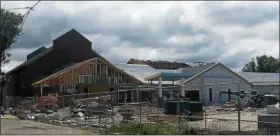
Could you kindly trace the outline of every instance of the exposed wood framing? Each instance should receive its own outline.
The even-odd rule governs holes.
[[[62,84],[67,85],[71,85],[79,83],[83,82],[82,81],[81,79],[90,81],[94,83],[96,83],[99,78],[99,82],[102,81],[102,82],[107,81],[110,79],[115,82],[113,84],[125,82],[125,78],[129,78],[134,80],[138,80],[136,79],[130,75],[122,71],[114,66],[99,58],[94,58],[78,63],[77,63],[56,73],[45,78],[32,84],[34,86],[39,86],[40,84],[53,86],[56,85],[60,85]],[[111,73],[111,75],[108,74]]]

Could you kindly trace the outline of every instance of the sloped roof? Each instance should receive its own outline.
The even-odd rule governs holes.
[[[94,57],[93,59],[89,59],[81,62],[79,63],[77,63],[73,65],[63,69],[57,72],[42,79],[32,84],[32,85],[36,85],[51,79],[53,79],[69,71],[70,70],[78,67],[95,59]]]
[[[155,74],[145,77],[145,80],[157,80],[157,78],[161,76],[162,77],[163,77],[162,81],[166,80],[164,81],[180,80],[180,78],[189,78],[196,75],[197,74],[209,68],[215,64],[206,64],[208,65],[197,66],[182,68],[181,68],[177,70],[175,70],[171,72],[160,71],[159,73]]]
[[[162,77],[162,81],[177,81],[181,79],[182,78],[189,78],[195,75],[193,75],[193,74],[185,72],[175,73],[169,73],[163,72],[161,73],[147,77],[146,76],[145,80],[152,81],[157,81],[158,79],[158,77]]]
[[[255,85],[279,85],[279,75],[280,77],[279,73],[267,73],[251,72],[237,72],[237,74],[241,76],[247,80]]]
[[[40,54],[46,50],[48,49],[44,46],[43,46],[39,48],[27,55],[27,60],[31,59],[31,58]]]
[[[208,65],[197,66],[182,68],[178,69],[178,72],[184,72],[195,75],[211,67],[212,66],[216,64],[206,64]]]
[[[232,73],[239,77],[251,85],[253,84],[247,80],[235,72],[231,70],[231,69],[220,63],[215,63],[217,64],[209,64],[204,66],[209,66],[207,67],[206,67],[200,68],[204,70],[201,71],[195,75],[189,78],[185,81],[184,80],[184,84],[185,84],[190,81],[196,78],[206,72],[210,70],[219,65],[230,71]],[[193,70],[196,72],[199,72],[197,71]],[[206,68],[204,69],[202,68]],[[192,71],[191,69],[190,71]]]
[[[47,49],[41,53],[39,55],[35,56],[19,65],[13,69],[7,72],[7,74],[9,74],[19,69],[32,63],[38,59],[44,56],[50,52],[55,48],[51,47]]]
[[[71,29],[71,30],[67,32],[53,40],[54,41],[60,40],[61,39],[65,37],[69,37],[70,36],[71,38],[71,35],[79,36],[80,37],[84,40],[85,40],[90,43],[92,42],[90,41],[84,36],[80,33],[74,29]]]
[[[176,73],[176,70],[171,70],[159,69],[155,69],[152,67],[148,65],[144,64],[131,64],[122,63],[118,64],[113,64],[120,69],[121,69],[127,73],[133,76],[139,80],[144,83],[145,82],[145,78],[149,76],[150,76],[164,72],[171,73]],[[165,82],[164,83],[168,84],[171,82]]]
[[[21,68],[30,64],[44,56],[50,52],[54,49],[54,46],[53,46],[49,48],[38,55],[24,62],[13,69],[7,72],[7,74],[9,74],[15,71],[20,69]],[[53,40],[54,41],[63,37],[70,33],[74,33],[82,37],[89,42],[91,42],[81,34],[74,29],[71,29],[71,30],[67,32]],[[98,57],[105,60],[108,64],[109,62],[99,54],[92,49],[91,51]]]
[[[94,58],[90,59],[89,59],[75,64],[65,68],[57,72],[42,79],[32,84],[34,86],[35,86],[48,80],[53,79],[65,73],[70,71],[71,70],[75,68],[77,68],[83,65],[84,64],[85,64],[94,60],[97,59],[100,61],[102,61],[102,62],[107,64],[118,70],[122,73],[133,78],[137,80],[137,78],[136,78],[128,73],[127,73],[116,67],[110,63],[107,63],[107,61],[101,58],[97,57]]]

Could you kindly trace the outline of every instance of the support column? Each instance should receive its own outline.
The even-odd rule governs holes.
[[[159,77],[159,93],[158,94],[161,99],[162,97],[162,77]]]
[[[153,84],[152,82],[153,80],[150,81],[151,89],[151,100],[155,99],[153,98],[156,97],[154,93],[152,88]]]
[[[43,95],[43,85],[41,84],[40,88],[41,98]]]
[[[164,102],[162,96],[162,77],[159,77],[159,80],[158,84],[159,82],[158,96],[158,106],[156,107],[160,108],[163,108],[164,103],[163,105]]]
[[[137,99],[136,97],[138,103],[139,101],[140,103],[140,99],[139,94],[140,96],[139,92],[138,85],[137,83],[136,90],[136,95]]]
[[[136,102],[135,101],[134,95],[135,91],[136,90],[132,89],[131,94],[132,102]]]
[[[181,97],[183,97],[184,99],[185,95],[184,82],[184,78],[182,78],[180,79],[181,83]]]

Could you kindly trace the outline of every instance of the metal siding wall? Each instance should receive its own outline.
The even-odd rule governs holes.
[[[231,91],[237,91],[237,85],[233,83],[238,82],[240,83],[240,91],[244,90],[249,91],[247,90],[252,90],[250,84],[246,82],[242,79],[236,75],[232,73],[223,67],[219,65],[217,66],[209,71],[208,71],[202,75],[187,83],[186,86],[185,90],[191,90],[196,89],[200,91],[200,101],[206,104],[210,104],[206,102],[209,97],[208,89],[211,88],[212,88],[213,103],[214,102],[220,102],[219,93],[221,91],[227,89],[231,89]],[[230,85],[221,85],[209,87],[204,87],[203,85],[208,83],[210,82],[213,84],[218,84],[221,82],[226,83],[230,83]],[[207,93],[205,95],[205,88]]]
[[[273,94],[279,94],[279,92],[280,86],[253,86],[253,90],[259,91],[258,92],[258,93],[263,94],[270,94],[268,93]]]

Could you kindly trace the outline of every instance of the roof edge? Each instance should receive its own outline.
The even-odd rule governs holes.
[[[44,51],[38,55],[33,57],[33,58],[30,59],[22,63],[6,73],[7,75],[10,74],[23,67],[30,64],[31,63],[32,63],[37,60],[44,56],[45,55],[53,50],[53,47],[49,47],[51,48],[48,48]]]
[[[228,70],[232,73],[236,75],[240,78],[247,82],[248,84],[253,85],[253,84],[238,74],[230,69],[230,68],[227,67],[221,63],[217,63],[215,64],[212,66],[211,66],[203,71],[195,75],[184,82],[184,84],[185,84],[196,78],[201,75],[217,66],[220,65]]]

